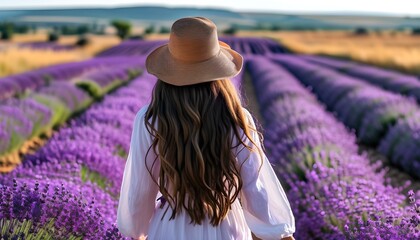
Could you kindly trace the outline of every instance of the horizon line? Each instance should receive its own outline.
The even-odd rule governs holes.
[[[281,14],[288,15],[286,14],[297,15],[330,15],[353,16],[370,16],[397,17],[412,17],[416,18],[420,17],[420,14],[405,14],[385,12],[359,11],[332,10],[330,11],[286,11],[278,10],[280,11],[260,10],[252,10],[234,9],[226,7],[204,6],[198,6],[188,5],[176,6],[164,4],[117,4],[115,5],[64,5],[47,7],[45,6],[29,6],[20,8],[16,7],[4,8],[0,7],[0,11],[20,11],[43,10],[60,10],[83,9],[96,9],[100,8],[107,9],[130,8],[139,7],[154,7],[175,8],[173,9],[180,8],[207,9],[224,10],[241,13],[254,13],[277,14]]]

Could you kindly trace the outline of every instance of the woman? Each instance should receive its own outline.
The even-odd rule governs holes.
[[[150,53],[146,60],[147,71],[159,78],[154,88],[151,103],[141,108],[137,113],[134,122],[130,148],[124,172],[118,208],[117,224],[120,231],[125,235],[138,239],[202,239],[214,240],[221,239],[252,239],[251,230],[256,237],[263,239],[293,239],[292,235],[295,231],[294,217],[284,191],[271,166],[262,148],[262,136],[257,130],[251,114],[242,106],[238,94],[229,79],[235,76],[241,71],[243,64],[243,57],[224,43],[219,41],[215,24],[205,17],[180,18],[172,25],[169,43],[161,46]]]

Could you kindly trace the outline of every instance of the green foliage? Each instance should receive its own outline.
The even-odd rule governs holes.
[[[155,26],[153,25],[151,25],[144,30],[144,34],[150,34],[155,32]]]
[[[85,90],[93,97],[97,99],[101,98],[104,94],[104,92],[102,88],[96,83],[90,80],[81,80],[75,83],[79,88],[80,88]]]
[[[170,33],[170,28],[164,26],[163,25],[160,29],[159,33],[166,34],[166,33]]]
[[[13,131],[12,131],[10,136],[8,146],[4,152],[2,152],[2,154],[11,152],[15,151],[21,147],[22,146],[26,139],[23,138],[22,135],[17,132]],[[15,124],[13,122],[8,121],[6,122],[6,126],[7,128],[11,127],[10,128],[14,127]]]
[[[56,235],[61,230],[55,227],[55,218],[49,218],[46,225],[41,226],[35,222],[35,224],[32,220],[24,219],[21,221],[18,219],[0,219],[0,226],[2,226],[0,234],[3,238],[1,239],[36,239],[34,240],[43,239],[55,239]],[[68,235],[66,239],[71,240],[81,240],[84,238],[81,236]],[[36,231],[33,230],[36,229]]]
[[[96,82],[87,79],[85,80],[81,80],[75,83],[79,88],[83,89],[89,93],[92,97],[96,99],[100,99],[107,93],[111,91],[119,86],[125,82],[125,80],[115,79],[109,84],[107,86],[103,87],[99,86]]]
[[[238,31],[237,27],[233,26],[230,26],[230,27],[222,31],[223,34],[232,35],[233,35]]]
[[[142,72],[142,69],[135,68],[132,68],[128,69],[129,80],[130,79],[132,79],[136,77],[141,74],[142,74],[143,70]]]
[[[89,26],[87,25],[81,25],[76,28],[76,33],[79,34],[85,34],[89,32],[90,30]]]
[[[1,36],[0,39],[6,40],[10,40],[12,37],[14,33],[14,27],[15,27],[13,23],[8,22],[4,22],[0,24],[0,32]]]
[[[276,24],[273,24],[270,28],[271,31],[278,31],[282,29],[280,25]]]
[[[420,27],[416,27],[414,28],[413,28],[411,32],[413,36],[414,35],[420,35]]]
[[[25,25],[14,25],[14,32],[19,33],[28,33],[30,29],[29,26]]]
[[[117,144],[116,149],[113,154],[120,157],[125,158],[126,158],[128,153],[120,146],[118,145]]]
[[[112,26],[116,28],[117,31],[117,35],[122,39],[123,39],[127,38],[130,34],[132,26],[130,22],[121,20],[113,20],[111,23]]]
[[[369,33],[367,29],[363,27],[359,27],[357,28],[352,32],[356,35],[367,35]]]
[[[117,79],[115,79],[115,80],[105,87],[102,91],[103,91],[103,95],[104,95],[109,92],[115,89],[121,85],[125,82],[125,80]]]
[[[84,25],[72,26],[66,25],[59,27],[59,31],[64,35],[74,35],[79,34],[77,35],[84,34],[91,32],[91,28],[89,25],[83,24]]]
[[[82,165],[80,175],[83,182],[89,181],[98,185],[101,189],[105,190],[107,185],[109,185],[109,184],[106,177],[104,177],[99,173],[95,171],[90,170],[89,168],[84,165]]]
[[[84,35],[80,35],[76,43],[75,44],[76,46],[80,46],[82,47],[88,45],[90,43],[90,39],[86,36]]]
[[[131,40],[143,40],[144,39],[143,35],[133,35],[128,38]]]
[[[50,32],[48,35],[48,41],[50,42],[54,42],[58,41],[58,40],[60,36],[58,33],[59,32],[53,31],[55,32]]]

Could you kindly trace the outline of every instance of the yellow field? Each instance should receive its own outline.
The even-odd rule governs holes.
[[[46,66],[53,64],[76,61],[83,60],[91,57],[103,50],[117,44],[121,41],[118,37],[110,35],[103,36],[99,35],[90,35],[88,36],[91,41],[87,46],[67,51],[56,51],[39,49],[23,48],[17,48],[17,43],[37,41],[44,41],[48,38],[46,34],[27,34],[23,35],[15,34],[11,42],[0,41],[0,77],[18,73]],[[61,36],[58,42],[60,44],[74,44],[78,38],[77,36]]]
[[[169,39],[170,34],[163,34],[157,33],[154,33],[146,35],[145,39],[148,40],[160,40]]]
[[[375,33],[370,33],[367,35],[356,35],[348,31],[281,31],[277,32],[265,31],[254,32],[250,31],[241,31],[236,35],[241,36],[264,36],[274,38],[280,41],[281,43],[294,52],[312,54],[322,54],[341,57],[392,69],[414,74],[420,74],[420,36],[416,36],[405,32],[394,32],[390,31]]]

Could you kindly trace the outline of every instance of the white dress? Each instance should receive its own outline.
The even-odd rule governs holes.
[[[295,220],[287,197],[266,156],[264,154],[263,165],[258,175],[258,169],[261,161],[259,155],[253,151],[241,170],[241,177],[243,181],[243,187],[240,194],[241,204],[237,198],[225,219],[217,227],[213,227],[206,218],[202,225],[189,225],[190,219],[187,213],[183,211],[173,219],[169,220],[172,213],[170,206],[162,222],[161,218],[167,206],[160,208],[160,202],[156,200],[161,196],[158,187],[151,178],[143,160],[152,141],[151,137],[144,124],[144,115],[148,105],[145,105],[138,111],[134,120],[129,153],[126,162],[122,183],[117,214],[117,225],[122,235],[136,239],[147,236],[147,240],[182,240],[186,239],[207,240],[225,240],[229,239],[236,240],[252,240],[251,231],[258,237],[265,240],[278,240],[284,237],[291,236],[295,231]],[[241,145],[241,152],[236,151],[239,164],[251,153]],[[153,150],[150,150],[147,160],[149,167],[155,158]],[[156,163],[152,171],[153,176],[157,179],[160,164]],[[255,126],[251,114],[243,107],[249,120]],[[253,140],[261,144],[255,132],[252,131]],[[247,144],[251,144],[248,139]]]

